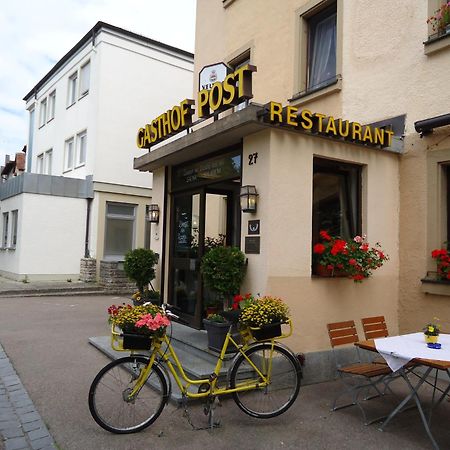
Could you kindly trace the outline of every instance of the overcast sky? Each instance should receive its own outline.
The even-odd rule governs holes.
[[[21,151],[27,140],[28,116],[25,109],[25,103],[22,99],[53,66],[64,55],[100,20],[194,53],[195,15],[195,0],[0,0],[0,165],[4,165],[4,158],[7,153],[12,156],[17,152]]]

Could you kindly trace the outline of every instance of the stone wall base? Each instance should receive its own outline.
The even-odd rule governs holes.
[[[137,289],[135,283],[131,282],[126,275],[123,268],[123,262],[117,261],[109,261],[101,260],[100,263],[100,271],[99,284],[108,290],[120,291],[129,292],[131,296]]]
[[[87,282],[97,282],[96,265],[97,262],[95,258],[82,258],[80,261],[80,281]]]

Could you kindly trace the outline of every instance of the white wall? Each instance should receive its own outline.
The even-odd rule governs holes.
[[[50,278],[55,279],[58,275],[64,279],[68,277],[78,277],[80,264],[80,260],[84,255],[84,248],[86,213],[86,200],[71,198],[32,194],[21,194],[21,213],[19,217],[20,233],[16,251],[19,258],[19,264],[13,272],[23,275],[27,275],[30,280],[34,278],[43,278],[43,274],[53,274]]]

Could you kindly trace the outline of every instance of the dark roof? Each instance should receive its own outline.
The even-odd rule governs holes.
[[[26,101],[46,83],[66,62],[88,42],[95,37],[96,34],[102,29],[108,29],[139,40],[145,43],[156,46],[169,51],[174,52],[186,57],[191,58],[195,57],[192,53],[169,45],[135,33],[110,24],[100,21],[73,47],[73,48],[56,63],[53,67],[33,88],[22,100]]]

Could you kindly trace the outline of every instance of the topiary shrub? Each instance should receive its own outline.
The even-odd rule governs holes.
[[[245,276],[246,268],[246,258],[244,253],[236,247],[228,247],[220,246],[210,250],[203,256],[201,264],[201,271],[205,285],[218,294],[223,299],[225,309],[229,307],[230,300],[232,296],[238,293],[242,282]]]
[[[147,288],[148,284],[155,278],[155,271],[154,267],[158,261],[158,255],[150,249],[139,248],[130,251],[125,255],[124,266],[124,270],[129,279],[135,282],[139,292],[143,294]]]

